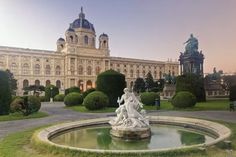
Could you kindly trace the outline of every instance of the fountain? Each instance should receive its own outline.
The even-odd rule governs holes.
[[[60,150],[77,152],[78,154],[82,152],[96,153],[126,154],[133,155],[137,154],[158,153],[173,151],[204,148],[215,144],[228,138],[231,134],[231,130],[223,125],[218,123],[200,119],[180,117],[164,116],[151,116],[147,117],[145,110],[142,109],[143,105],[135,95],[126,88],[124,88],[124,94],[117,101],[119,106],[116,110],[116,117],[111,117],[83,120],[61,124],[49,127],[35,133],[33,137],[32,141],[37,143],[40,142],[40,147],[45,148],[56,147]]]
[[[116,110],[117,117],[116,117],[109,121],[110,125],[111,124],[112,128],[110,132],[112,136],[127,139],[140,139],[149,138],[151,135],[150,127],[148,117],[146,116],[146,112],[143,108],[143,105],[132,92],[129,92],[128,88],[124,88],[124,93],[121,98],[122,99],[118,98],[117,103],[118,101],[119,106]],[[122,105],[120,103],[124,102]]]

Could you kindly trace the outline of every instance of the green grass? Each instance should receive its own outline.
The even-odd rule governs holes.
[[[44,147],[40,148],[40,144],[36,147],[32,145],[31,140],[33,133],[37,130],[44,128],[45,126],[44,127],[36,128],[20,132],[18,132],[11,134],[6,137],[1,141],[0,142],[0,157],[32,157],[30,156],[37,157],[73,157],[77,156],[84,157],[111,157],[115,156],[122,157],[131,157],[133,156],[129,154],[125,155],[117,154],[119,155],[103,154],[97,154],[80,152],[79,154],[69,150],[68,149],[64,150],[58,148],[50,147]],[[149,155],[151,154],[138,154],[134,156],[139,157],[150,157],[154,156],[163,157],[214,157],[224,157],[228,156],[228,155],[222,144],[217,144],[216,146],[210,147],[207,148],[206,152],[204,152],[188,150],[180,152],[168,152],[164,154],[160,155],[155,154]],[[230,139],[232,142],[233,156],[236,156],[235,145],[236,147],[236,124],[230,123],[226,123],[220,122],[230,128],[232,131],[232,137],[231,135]]]
[[[43,112],[37,112],[30,115],[26,116],[24,116],[20,113],[12,113],[8,115],[4,115],[0,116],[0,121],[7,121],[18,120],[27,119],[36,118],[40,118],[48,116],[48,114]]]

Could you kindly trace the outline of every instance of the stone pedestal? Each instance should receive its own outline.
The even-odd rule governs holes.
[[[149,138],[151,135],[151,131],[149,127],[141,128],[136,128],[118,127],[112,126],[112,128],[110,132],[111,135],[115,137],[126,139],[130,139],[133,140]]]

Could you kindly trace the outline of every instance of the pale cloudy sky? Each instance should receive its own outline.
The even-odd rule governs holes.
[[[205,73],[212,71],[213,67],[224,70],[224,72],[236,72],[236,0],[0,0],[0,46],[9,46],[50,50],[56,50],[56,40],[60,37],[64,37],[65,30],[69,27],[69,23],[73,22],[77,18],[80,11],[80,7],[83,6],[86,17],[90,22],[94,24],[97,36],[104,32],[108,34],[110,39],[110,48],[112,56],[128,57],[135,58],[160,60],[164,61],[171,57],[173,60],[178,59],[179,52],[184,51],[184,43],[192,32],[199,39],[199,49],[202,50],[205,56]]]

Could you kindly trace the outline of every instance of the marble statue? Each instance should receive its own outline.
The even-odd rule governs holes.
[[[189,39],[185,42],[183,43],[186,44],[185,48],[185,52],[190,53],[192,53],[198,50],[198,39],[193,36],[193,34],[191,34]]]
[[[146,114],[145,110],[141,109],[143,108],[143,105],[138,99],[133,92],[129,92],[129,90],[130,89],[126,88],[124,89],[124,93],[117,101],[119,105],[115,112],[116,112],[117,116],[108,122],[113,126],[117,127],[136,128],[149,127],[149,121],[147,117],[146,118]],[[124,102],[123,103],[123,104],[120,103]]]

